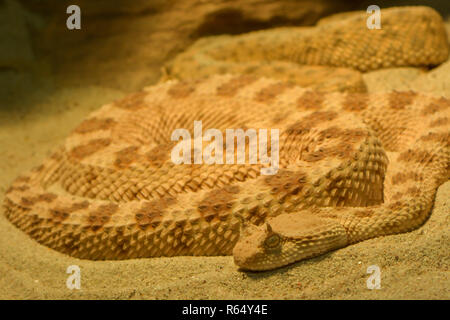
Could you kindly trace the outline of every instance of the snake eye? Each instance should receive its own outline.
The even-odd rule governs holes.
[[[264,241],[264,245],[269,248],[275,248],[279,246],[280,242],[280,236],[275,234],[269,237]]]

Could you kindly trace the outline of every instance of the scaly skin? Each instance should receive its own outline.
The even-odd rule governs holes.
[[[363,92],[367,91],[360,72],[364,72],[384,68],[408,66],[421,67],[435,66],[447,60],[449,49],[444,23],[440,15],[434,10],[428,7],[395,7],[381,10],[381,29],[367,29],[366,22],[369,15],[365,12],[346,13],[321,19],[316,27],[285,27],[253,32],[236,36],[224,35],[200,39],[195,44],[179,55],[165,68],[166,74],[164,78],[186,80],[206,77],[213,74],[248,74],[291,81],[303,87],[309,87],[322,92],[338,91],[343,92]]]
[[[243,269],[262,270],[275,268],[370,238],[408,231],[420,226],[430,214],[436,190],[449,176],[449,132],[450,104],[448,100],[410,92],[382,94],[342,93],[319,93],[271,79],[240,76],[223,75],[197,82],[168,81],[102,107],[77,127],[58,151],[41,165],[16,179],[6,194],[4,205],[7,219],[42,244],[75,257],[96,260],[185,255],[234,255],[235,262]],[[172,130],[185,127],[192,132],[194,120],[203,120],[203,130],[210,128],[220,129],[259,128],[280,130],[280,169],[276,175],[260,176],[261,164],[173,164],[170,157],[175,142],[171,141]]]

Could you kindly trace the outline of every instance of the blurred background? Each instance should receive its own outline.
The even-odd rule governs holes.
[[[370,4],[378,4],[381,8],[402,5],[426,5],[436,8],[446,20],[450,12],[450,0],[422,1],[389,1],[297,0],[280,0],[276,1],[258,0],[218,0],[214,1],[200,0],[80,0],[76,1],[54,0],[0,0],[0,104],[14,102],[17,97],[23,98],[22,89],[40,91],[63,86],[97,85],[129,92],[157,82],[161,74],[161,65],[183,50],[199,37],[220,34],[237,34],[259,29],[281,26],[312,25],[320,18],[338,12],[354,10],[365,10]],[[66,7],[76,3],[81,9],[81,30],[67,30],[66,25]]]

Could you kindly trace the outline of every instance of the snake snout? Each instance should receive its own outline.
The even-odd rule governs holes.
[[[258,262],[263,260],[263,256],[264,254],[261,247],[256,243],[255,243],[249,239],[241,239],[235,246],[233,250],[234,261],[237,266],[244,270],[262,270],[257,267],[259,263]]]
[[[260,226],[256,226],[251,224],[245,224],[241,231],[240,238],[233,250],[234,262],[238,266],[243,270],[256,271],[261,271],[275,268],[268,257],[268,253],[265,244],[271,232],[271,230],[267,223]]]

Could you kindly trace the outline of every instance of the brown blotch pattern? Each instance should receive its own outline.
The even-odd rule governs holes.
[[[174,84],[167,92],[169,96],[176,99],[180,99],[188,97],[189,95],[195,91],[195,84],[191,83],[181,82]]]
[[[349,159],[353,157],[354,152],[353,143],[343,142],[334,147],[326,148],[325,151],[328,155],[333,157],[337,157],[341,159]]]
[[[285,132],[289,135],[299,136],[309,132],[310,130],[318,124],[325,121],[330,121],[334,119],[338,116],[336,112],[330,111],[316,111],[306,116],[301,120],[296,122],[287,128]]]
[[[21,200],[22,205],[29,206],[31,206],[35,204],[36,203],[36,199],[33,197],[22,197]]]
[[[302,154],[301,160],[309,162],[315,162],[320,161],[324,159],[330,155],[328,153],[327,155],[324,149],[319,149],[319,150]]]
[[[265,184],[271,187],[271,193],[276,194],[281,193],[285,193],[295,195],[299,193],[303,188],[307,181],[307,175],[303,172],[299,171],[279,170],[277,174],[268,176],[264,179]]]
[[[73,131],[80,134],[84,134],[100,130],[105,130],[110,129],[114,126],[115,126],[117,122],[114,119],[110,118],[106,118],[100,119],[96,118],[92,118],[84,121]]]
[[[411,162],[424,163],[425,161],[429,161],[430,159],[431,154],[429,152],[421,150],[409,150],[402,152],[398,157],[398,161]]]
[[[308,91],[298,98],[297,103],[297,108],[304,110],[316,110],[321,109],[324,101],[324,95],[320,93],[312,91]]]
[[[435,99],[423,109],[422,112],[423,115],[427,115],[434,114],[434,113],[442,111],[450,107],[450,100],[448,100],[444,98],[439,98],[441,99]]]
[[[257,79],[256,77],[247,75],[243,75],[233,78],[228,82],[224,84],[217,88],[217,95],[221,96],[230,97],[236,95],[238,91],[242,89],[244,87],[256,81]]]
[[[273,123],[276,124],[280,123],[281,122],[286,119],[289,115],[288,113],[279,113],[275,115],[273,119]]]
[[[352,143],[342,142],[332,147],[319,148],[318,150],[311,152],[302,154],[301,159],[308,162],[314,162],[322,160],[328,157],[336,157],[342,160],[347,159],[351,159],[354,154],[354,148]]]
[[[335,213],[330,212],[326,212],[324,213],[320,213],[320,215],[321,217],[335,219],[339,217],[339,215]],[[310,209],[312,213],[316,213],[314,211],[318,208],[312,208]],[[339,211],[340,208],[336,208],[336,211]]]
[[[154,148],[145,154],[146,158],[150,163],[152,165],[156,167],[159,167],[166,161],[170,158],[171,151],[173,148],[175,144],[175,142],[171,142],[173,143],[161,144]]]
[[[165,213],[167,208],[172,204],[176,202],[174,198],[162,198],[157,200],[146,202],[145,201],[141,208],[135,213],[135,218],[139,228],[142,230],[146,230],[150,225],[154,229],[158,227],[162,221],[164,213]]]
[[[439,118],[435,120],[430,123],[429,127],[433,127],[444,126],[449,124],[449,118],[445,117],[441,118]]]
[[[405,172],[407,173],[400,172],[394,175],[391,180],[393,185],[403,184],[404,183],[411,180],[417,182],[418,182],[423,180],[423,176],[420,174],[416,172],[411,172],[413,171],[409,172]]]
[[[368,106],[369,99],[369,95],[366,93],[349,93],[345,98],[345,99],[343,103],[343,109],[348,111],[355,112],[359,112],[366,109]]]
[[[396,201],[392,203],[391,202],[388,206],[387,205],[388,209],[393,210],[398,210],[402,208],[403,207],[403,203],[400,201]]]
[[[370,217],[375,213],[374,211],[370,209],[365,209],[367,210],[361,210],[354,212],[354,215],[357,217],[362,218],[366,218]]]
[[[354,146],[356,142],[360,141],[367,136],[367,132],[361,129],[342,129],[335,126],[322,130],[318,135],[318,142],[323,142],[329,139],[337,139],[333,146],[325,147],[320,147],[316,150],[308,152],[308,151],[302,153],[301,159],[305,161],[312,162],[320,161],[328,157],[337,157],[343,159],[348,159],[352,157],[354,153]]]
[[[304,117],[303,120],[304,121],[311,124],[311,128],[312,127],[320,123],[327,121],[331,121],[337,118],[338,116],[337,112],[331,111],[316,111]]]
[[[132,111],[138,109],[147,107],[147,105],[145,102],[145,97],[149,94],[143,91],[139,91],[124,98],[116,101],[112,104],[116,107]]]
[[[98,230],[102,227],[109,221],[110,221],[112,215],[119,209],[119,205],[112,203],[111,203],[99,206],[96,210],[90,212],[88,217],[87,218],[89,227],[94,231]]]
[[[342,159],[349,159],[353,157],[354,151],[353,144],[345,142],[343,142],[331,147],[320,148],[315,151],[302,154],[301,160],[309,162],[314,162],[322,160],[328,157],[336,157]]]
[[[368,132],[362,129],[345,129],[342,135],[342,140],[345,141],[355,142],[359,141],[363,138],[365,138],[368,136]]]
[[[90,206],[88,201],[85,201],[81,202],[72,204],[70,207],[64,207],[54,208],[50,209],[50,214],[54,222],[61,222],[65,220],[69,217],[71,213],[79,210],[86,209]]]
[[[258,70],[257,66],[249,66],[244,69],[244,73],[245,73],[249,74],[254,73]]]
[[[40,164],[42,165],[39,165],[33,168],[32,169],[33,172],[40,172],[44,169],[44,165]]]
[[[30,177],[26,176],[20,176],[16,178],[14,182],[17,183],[26,183],[30,181]]]
[[[406,190],[408,191],[406,191],[409,196],[413,196],[416,197],[420,195],[421,191],[418,187],[414,186],[411,187]]]
[[[450,145],[450,133],[446,132],[439,133],[431,132],[421,137],[420,140],[425,141],[441,142],[445,144]]]
[[[56,199],[57,197],[57,195],[52,193],[44,193],[34,197],[22,197],[21,199],[21,203],[26,206],[32,206],[38,202],[45,202],[50,203]]]
[[[359,141],[367,136],[367,132],[362,129],[342,129],[334,126],[325,129],[319,132],[318,137],[318,141],[323,141],[327,139],[338,139],[345,142],[349,142],[354,143]]]
[[[70,151],[70,155],[75,158],[78,159],[82,159],[93,154],[99,150],[104,148],[108,146],[111,142],[111,140],[109,139],[97,139],[89,141],[86,145],[77,146]]]
[[[309,132],[311,129],[311,125],[302,121],[297,121],[286,129],[286,133],[289,135],[292,135],[299,136]]]
[[[390,108],[398,110],[404,109],[405,107],[413,102],[415,97],[417,94],[416,93],[411,91],[407,92],[397,92],[395,91],[389,94],[389,104]]]
[[[38,201],[43,201],[49,203],[56,199],[57,197],[57,195],[53,193],[43,193],[38,196]]]
[[[391,199],[396,201],[400,199],[404,196],[404,194],[400,192],[396,192],[392,197],[393,198]]]
[[[318,136],[318,140],[321,141],[328,139],[336,138],[342,135],[343,130],[340,128],[336,126],[331,126],[333,127],[329,127],[319,132]]]
[[[207,222],[211,222],[215,218],[222,219],[226,219],[229,212],[230,214],[236,195],[239,191],[239,187],[235,186],[227,186],[220,189],[216,189],[211,191],[206,194],[205,198],[200,201],[197,206],[202,216]]]
[[[282,94],[285,90],[293,87],[294,85],[293,83],[283,82],[279,82],[281,83],[276,83],[264,88],[256,94],[254,99],[258,102],[269,103],[273,101],[278,95]]]
[[[5,193],[7,194],[12,192],[14,191],[18,191],[20,192],[25,191],[30,189],[31,188],[27,185],[23,185],[21,186],[13,186],[9,187]]]
[[[50,157],[50,159],[57,161],[61,160],[62,158],[62,154],[59,152],[54,152]]]
[[[135,146],[131,146],[123,149],[117,152],[116,153],[116,158],[114,162],[114,164],[117,168],[122,169],[129,167],[128,166],[140,158],[139,157],[138,151],[139,147]]]

